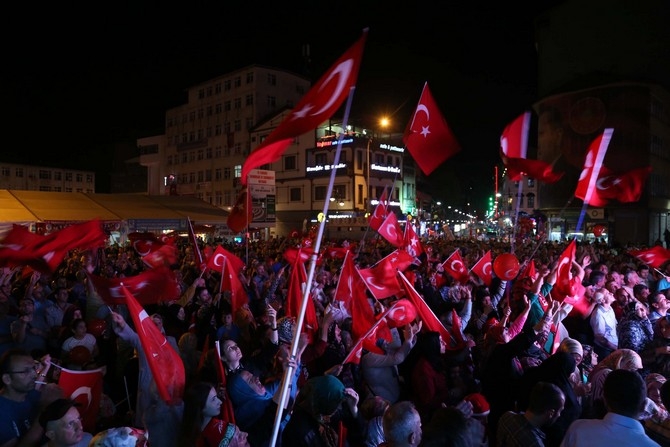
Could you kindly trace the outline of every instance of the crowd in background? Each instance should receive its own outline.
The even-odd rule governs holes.
[[[455,346],[417,320],[391,330],[392,340],[378,339],[376,351],[364,350],[358,363],[342,363],[354,346],[351,314],[334,299],[343,260],[336,257],[319,259],[310,290],[320,327],[311,337],[300,333],[297,356],[290,356],[296,320],[285,315],[291,266],[283,251],[304,241],[284,238],[235,244],[216,241],[245,262],[239,277],[248,298],[246,306],[233,310],[219,273],[198,266],[192,244],[185,238],[177,241],[179,261],[171,267],[180,285],[180,299],[145,305],[145,310],[181,358],[187,376],[183,402],[169,405],[160,399],[126,306],[105,304],[87,277],[90,273],[108,278],[132,277],[147,269],[132,245],[106,247],[95,252],[71,251],[52,275],[4,268],[0,280],[0,369],[0,413],[13,415],[0,423],[0,446],[104,445],[100,435],[137,439],[132,429],[148,434],[148,444],[161,447],[188,446],[268,445],[272,438],[286,368],[291,368],[288,402],[279,414],[277,445],[298,446],[454,445],[461,446],[602,445],[613,423],[620,445],[670,445],[670,385],[665,385],[670,373],[669,266],[653,270],[628,253],[625,247],[611,247],[604,243],[578,243],[572,273],[581,286],[572,305],[552,299],[559,258],[567,243],[530,240],[513,248],[523,272],[511,282],[494,278],[489,286],[472,273],[467,283],[456,282],[439,265],[457,248],[468,266],[474,265],[489,249],[494,257],[511,251],[508,243],[467,239],[422,241],[425,251],[410,269],[413,286],[447,329],[460,331],[466,343]],[[95,430],[83,432],[76,404],[57,392],[59,366],[77,370],[104,369],[103,397]],[[381,240],[332,241],[332,245],[349,247],[359,268],[370,267],[395,249]],[[403,296],[377,300],[368,294],[369,307],[378,315]],[[216,340],[226,375],[225,390],[217,373]],[[231,405],[235,420],[226,420],[222,407]],[[536,272],[523,275],[532,260]],[[201,252],[208,245],[199,240]]]

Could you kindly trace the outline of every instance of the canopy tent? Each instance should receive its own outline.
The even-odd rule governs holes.
[[[99,219],[103,221],[158,220],[184,221],[188,218],[199,224],[225,225],[229,212],[194,197],[172,196],[151,196],[143,194],[97,194],[4,190],[0,190],[0,223],[13,223],[67,221],[78,222]]]

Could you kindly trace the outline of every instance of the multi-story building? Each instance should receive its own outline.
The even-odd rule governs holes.
[[[148,194],[169,194],[194,196],[225,209],[231,209],[241,189],[241,167],[247,155],[254,149],[275,129],[309,89],[309,81],[292,73],[259,66],[250,66],[188,88],[188,103],[166,111],[166,134],[139,139],[140,163],[148,168]],[[366,212],[370,212],[386,186],[391,194],[391,204],[399,211],[414,212],[416,188],[414,163],[405,161],[405,152],[398,137],[379,138],[367,130],[338,124],[331,120],[313,131],[296,138],[277,162],[263,167],[267,172],[262,187],[252,188],[255,216],[251,227],[262,231],[257,236],[265,238],[275,235],[285,235],[294,230],[302,231],[312,227],[323,209],[329,182],[329,173],[335,168],[337,173],[328,214],[330,237],[344,237],[355,232],[357,238],[367,227]],[[335,164],[335,151],[340,134],[343,138],[340,160]]]
[[[92,171],[87,171],[59,168],[46,167],[18,164],[4,163],[0,162],[0,189],[25,190],[51,192],[66,192],[95,193],[95,173]]]

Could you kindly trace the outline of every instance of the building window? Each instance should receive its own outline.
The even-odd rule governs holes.
[[[528,186],[529,188],[533,188],[535,185],[535,179],[529,178],[528,179]]]
[[[275,86],[277,83],[276,75],[274,74],[268,74],[267,78],[269,86],[270,85]]]
[[[52,179],[51,178],[51,171],[45,170],[39,170],[39,179],[48,180]],[[3,171],[2,175],[4,176],[5,175],[9,176],[9,168],[4,168],[3,167]],[[5,174],[5,169],[6,169],[6,173]]]
[[[217,83],[215,86],[215,94],[217,94],[221,93],[221,83]]]
[[[225,102],[224,100],[224,110],[226,111],[230,111],[231,109],[231,102],[230,100],[226,100]]]
[[[212,171],[209,169],[205,171],[205,181],[209,182],[210,181],[212,180]]]
[[[72,188],[70,187],[66,187],[65,190],[65,192],[70,193],[72,192]]]
[[[54,192],[62,192],[62,188],[59,186],[57,186],[53,188]]]
[[[231,168],[229,167],[225,167],[223,170],[223,176],[224,180],[229,180],[231,177]]]
[[[206,112],[207,116],[211,116],[213,113],[213,109],[211,105],[209,106],[207,106]]]
[[[198,171],[197,176],[198,182],[203,182],[204,180],[204,171]]]
[[[235,98],[234,100],[234,104],[233,108],[237,110],[241,108],[241,98]]]
[[[23,178],[24,174],[23,168],[17,167],[15,170],[15,176],[18,178]],[[59,175],[60,178],[60,176],[60,172],[59,172],[54,173]],[[59,178],[56,180],[60,180],[61,179]]]
[[[211,147],[207,147],[205,151],[206,151],[205,157],[207,158],[205,159],[212,159],[212,149]]]
[[[212,96],[212,92],[213,90],[212,86],[208,86],[210,87],[207,87],[207,97]]]
[[[88,183],[92,183],[93,181],[93,175],[91,174],[87,174],[86,177],[86,182]]]
[[[235,143],[234,148],[234,154],[237,155],[241,155],[241,143]]]
[[[228,91],[231,90],[231,81],[229,80],[225,80],[224,83],[224,91]]]
[[[358,188],[357,199],[357,203],[362,205],[363,203],[363,185],[359,183]]]
[[[231,155],[231,149],[229,147],[225,147],[223,151],[224,155],[224,157],[227,157]]]
[[[253,94],[247,94],[245,98],[245,105],[248,106],[252,106],[253,104]]]
[[[222,150],[221,146],[217,146],[215,150],[215,158],[219,159],[220,157],[221,159]]]
[[[188,161],[188,154],[185,152],[184,151],[181,155],[181,163],[187,163]]]
[[[217,181],[221,180],[222,176],[222,169],[220,168],[216,168],[215,171],[215,181]]]
[[[250,84],[254,82],[254,73],[252,72],[250,72],[246,74],[246,83],[249,84]]]
[[[271,107],[276,107],[276,97],[272,96],[268,96],[267,99],[267,105]]]
[[[221,124],[217,124],[215,127],[215,135],[221,135],[222,133],[222,126]]]
[[[289,201],[292,202],[301,202],[302,200],[302,196],[301,192],[302,192],[301,188],[296,187],[294,188],[290,188],[289,193]]]
[[[198,92],[198,97],[199,99],[203,99],[205,96],[205,91],[204,89],[200,89]]]
[[[292,171],[297,169],[297,156],[295,155],[284,156],[284,171]]]
[[[197,116],[198,114],[198,119],[202,119],[204,116],[204,111],[201,107],[199,110],[198,108]]]
[[[215,114],[220,114],[222,111],[222,107],[221,103],[217,103],[215,106]]]
[[[39,191],[48,192],[52,191],[50,186],[40,185],[39,187]]]
[[[245,130],[247,130],[248,132],[248,130],[252,129],[253,125],[253,118],[248,118],[246,119]]]
[[[1,174],[4,178],[4,176],[9,177],[11,174],[11,169],[8,167],[4,167],[4,165],[1,169]]]
[[[326,199],[327,187],[325,186],[315,186],[314,189],[314,200],[319,201],[323,201]]]
[[[241,78],[239,76],[234,79],[234,87],[237,88],[241,86]]]
[[[195,160],[195,151],[190,151],[189,154],[189,162],[194,162]]]
[[[203,160],[204,158],[204,150],[200,149],[197,152],[197,160]]]
[[[224,201],[223,205],[232,205],[232,195],[230,190],[226,190],[225,192],[224,190],[224,196],[223,201]]]
[[[73,176],[71,172],[66,172],[65,175],[65,181],[72,181]]]
[[[315,164],[318,165],[323,165],[327,164],[327,155],[324,153],[319,153],[315,154]]]
[[[190,174],[189,172],[189,183],[193,184],[194,182],[195,184],[195,172],[191,172]]]
[[[236,178],[240,178],[241,176],[242,165],[235,165],[234,168],[234,177]]]
[[[234,130],[237,131],[241,131],[241,119],[240,121],[239,119],[234,121]]]
[[[529,193],[526,195],[527,199],[527,207],[530,208],[534,208],[535,206],[535,194],[533,193]]]

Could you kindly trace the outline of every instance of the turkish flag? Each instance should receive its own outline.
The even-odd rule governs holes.
[[[237,256],[219,245],[214,251],[207,261],[207,267],[212,270],[221,273],[223,272],[224,261],[227,261],[229,267],[235,274],[239,274],[245,266],[245,263]]]
[[[469,280],[469,273],[467,268],[462,258],[458,249],[457,249],[441,264],[443,269],[448,273],[457,281],[463,284],[467,283]]]
[[[128,239],[135,250],[140,256],[145,256],[156,250],[165,244],[165,243],[158,238],[154,233],[148,232],[133,232],[128,234]]]
[[[154,379],[160,397],[168,404],[175,404],[181,401],[183,395],[185,383],[185,372],[183,362],[180,356],[173,348],[144,309],[126,287],[121,283],[121,289],[125,297],[127,306],[137,332],[141,346]]]
[[[460,146],[439,109],[426,82],[423,89],[419,102],[410,122],[405,130],[403,141],[418,166],[425,175],[430,175],[438,166],[461,150]]]
[[[61,368],[58,384],[63,391],[63,395],[70,399],[75,401],[81,405],[78,408],[82,421],[83,430],[90,433],[97,433],[97,419],[100,407],[103,384],[103,373],[101,369],[81,371],[70,370],[66,368]]]
[[[404,243],[404,238],[403,231],[400,226],[395,214],[391,212],[387,215],[382,224],[377,231],[378,233],[392,245],[396,247],[402,247]]]
[[[670,250],[666,249],[659,245],[657,245],[647,249],[632,249],[628,250],[629,254],[637,258],[644,263],[653,268],[660,269],[666,262],[670,261]]]
[[[171,301],[179,299],[181,293],[174,272],[165,266],[161,266],[153,269],[148,269],[138,275],[122,278],[107,278],[88,273],[88,277],[97,292],[106,304],[110,305],[125,304],[125,296],[121,289],[121,282],[143,304],[152,304],[164,301]]]
[[[574,238],[568,245],[559,257],[557,271],[556,283],[555,283],[553,296],[557,301],[562,301],[567,297],[572,297],[576,294],[577,290],[572,279],[571,269],[576,253],[576,241]]]
[[[537,274],[535,265],[534,260],[531,259],[526,266],[519,275],[518,279],[522,279],[528,277],[529,277],[534,280],[536,275]]]
[[[492,257],[490,249],[482,257],[472,268],[471,271],[477,275],[484,283],[487,287],[491,285],[492,279]]]
[[[506,126],[501,135],[500,140],[500,148],[505,157],[512,158],[518,158],[525,159],[527,155],[528,134],[530,126],[530,122],[531,112],[524,112],[513,121]],[[519,180],[511,179],[515,181]]]
[[[421,296],[415,289],[406,277],[402,272],[398,272],[399,281],[406,293],[407,298],[415,307],[418,315],[423,322],[423,327],[431,331],[439,332],[446,345],[448,350],[455,350],[464,347],[459,345],[456,340],[446,328]]]
[[[374,326],[377,321],[374,314],[373,309],[368,299],[364,282],[353,262],[353,255],[349,252],[345,257],[340,273],[339,278],[335,292],[334,298],[343,302],[346,309],[351,316],[352,322],[352,338],[359,340]],[[381,349],[374,347],[366,348],[373,352],[382,353]],[[390,340],[390,331],[385,337]],[[372,341],[373,347],[376,339]]]
[[[367,34],[366,28],[359,40],[344,53],[335,63],[315,84],[283,121],[279,125],[247,158],[242,166],[241,177],[242,184],[246,185],[248,175],[251,170],[278,160],[289,145],[295,138],[317,127],[330,118],[340,107],[355,86],[357,79]]]
[[[403,250],[396,250],[385,257],[369,268],[363,269],[359,269],[358,271],[368,289],[376,299],[384,299],[402,292],[396,276],[396,271],[404,271],[413,263],[414,259],[410,254]]]
[[[538,181],[545,183],[556,183],[565,173],[558,173],[554,172],[552,166],[544,161],[538,160],[502,157],[502,160],[507,169],[509,179],[513,181],[518,181],[522,180],[522,176],[525,175]]]
[[[597,207],[603,206],[607,204],[607,200],[599,196],[600,191],[597,187],[597,183],[606,153],[613,133],[613,129],[608,128],[591,143],[584,162],[583,169],[580,175],[574,195],[583,200],[585,204]]]
[[[630,203],[639,201],[647,179],[652,170],[649,166],[635,169],[622,173],[615,173],[609,170],[606,166],[602,166],[595,185],[595,192],[590,204],[593,206],[605,206],[611,200],[616,200],[622,203]]]
[[[307,276],[304,264],[298,260],[291,266],[286,302],[284,307],[286,316],[298,318],[300,313],[304,299],[306,306],[302,331],[309,334],[310,340],[314,340],[318,330],[318,322],[313,300],[309,297],[304,297],[304,292],[307,281]]]
[[[378,203],[372,215],[370,216],[369,225],[373,230],[377,231],[383,223],[388,213],[388,205],[387,188],[385,185],[382,195],[379,199]]]
[[[0,266],[14,267],[27,265],[37,271],[44,273],[53,273],[70,250],[77,249],[83,250],[102,247],[105,243],[106,237],[99,219],[71,225],[45,236],[34,234],[24,227],[14,224],[12,228],[0,242]]]
[[[245,187],[239,195],[233,208],[227,218],[226,223],[230,230],[236,233],[242,232],[253,220],[253,208],[251,198],[251,196]]]
[[[352,248],[346,247],[341,247],[329,246],[324,251],[324,255],[326,258],[333,259],[342,260],[351,249]]]
[[[157,249],[142,257],[142,261],[151,268],[156,268],[162,266],[169,266],[178,263],[178,254],[176,246],[164,244]]]
[[[234,263],[230,262],[228,258],[224,258],[224,264],[221,280],[221,292],[226,290],[231,292],[231,305],[233,313],[246,304],[248,304],[249,298],[239,278],[239,271],[237,274],[235,271]]]
[[[404,249],[412,256],[417,257],[424,253],[424,250],[420,240],[415,231],[412,223],[408,220],[405,226],[403,245]]]
[[[289,247],[284,251],[283,256],[290,264],[295,264],[296,262],[305,263],[309,261],[309,259],[314,252],[313,248],[307,247]]]

